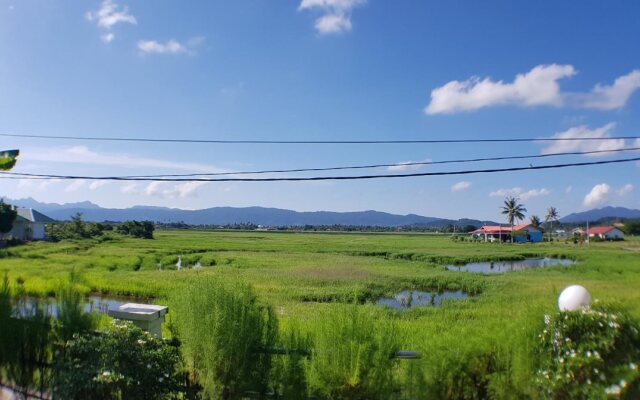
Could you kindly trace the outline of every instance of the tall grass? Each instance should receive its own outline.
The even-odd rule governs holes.
[[[188,363],[192,366],[207,398],[216,399],[239,398],[247,391],[263,394],[267,392],[271,363],[271,356],[266,350],[273,347],[276,341],[277,329],[277,320],[271,308],[259,305],[254,293],[248,286],[238,283],[229,283],[204,277],[196,281],[191,281],[174,295],[171,302],[174,309],[172,322],[176,333],[183,343],[182,347]]]
[[[399,333],[395,324],[389,320],[376,320],[369,307],[360,307],[356,305],[347,306],[328,310],[313,327],[313,346],[311,358],[307,363],[307,374],[311,393],[317,396],[340,399],[388,399],[397,397],[397,383],[394,379],[394,374],[398,361],[394,355],[400,348]]]

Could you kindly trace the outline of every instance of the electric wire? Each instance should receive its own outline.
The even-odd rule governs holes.
[[[640,139],[640,136],[591,137],[583,137],[579,138],[573,137],[518,138],[460,139],[428,139],[422,140],[418,139],[396,140],[252,140],[202,139],[178,139],[174,138],[166,139],[157,138],[125,137],[85,136],[55,135],[42,135],[7,133],[0,133],[0,137],[6,137],[36,139],[63,140],[104,141],[137,142],[172,143],[247,144],[360,144],[438,144],[485,143],[542,142],[571,141],[594,141],[627,140]]]
[[[466,175],[472,174],[491,173],[510,172],[530,170],[541,170],[588,166],[612,164],[640,161],[640,157],[631,158],[574,163],[542,165],[533,165],[522,167],[517,167],[482,169],[451,171],[427,172],[403,174],[385,174],[350,176],[327,176],[305,177],[279,177],[257,178],[138,178],[111,176],[98,177],[92,176],[59,175],[47,174],[33,174],[9,172],[0,172],[0,178],[8,177],[40,178],[66,180],[99,180],[122,181],[147,181],[170,182],[266,182],[289,181],[315,181],[338,180],[354,180],[375,179],[435,176]]]
[[[123,176],[130,178],[180,177],[215,176],[250,175],[273,173],[287,173],[310,172],[362,169],[369,169],[385,167],[400,167],[462,163],[466,163],[490,161],[516,160],[521,159],[532,159],[574,155],[589,155],[633,151],[640,151],[640,147],[627,148],[607,150],[564,152],[530,155],[508,156],[480,158],[450,160],[432,161],[410,162],[387,164],[378,164],[351,166],[288,169],[270,170],[239,171],[229,172],[205,173],[167,174],[145,175],[137,175]]]

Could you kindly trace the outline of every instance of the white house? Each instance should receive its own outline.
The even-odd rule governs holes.
[[[588,229],[588,237],[598,237],[605,240],[617,240],[624,239],[624,233],[619,229],[613,226],[605,226],[601,227],[595,227]]]
[[[18,208],[16,210],[18,214],[14,222],[12,230],[6,235],[23,240],[45,240],[45,224],[56,222],[53,219],[37,211],[30,208]]]

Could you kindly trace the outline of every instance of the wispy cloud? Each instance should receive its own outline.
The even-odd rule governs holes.
[[[453,80],[431,91],[431,101],[425,109],[426,114],[451,114],[459,112],[477,110],[483,108],[504,105],[513,105],[525,107],[546,106],[561,107],[566,106],[578,108],[608,110],[616,109],[624,107],[631,95],[640,88],[640,70],[635,70],[628,74],[617,78],[612,85],[597,84],[589,93],[577,93],[563,92],[560,88],[559,81],[573,76],[578,72],[572,65],[549,64],[551,65],[538,65],[526,73],[518,74],[512,82],[497,81],[487,78],[472,77],[463,81]]]
[[[461,181],[451,186],[451,190],[452,192],[456,192],[463,191],[469,189],[472,185],[472,183],[468,181]]]
[[[395,165],[387,167],[387,171],[397,172],[413,170],[418,170],[425,167],[425,164],[414,164],[417,163],[428,163],[432,161],[431,159],[426,159],[421,161],[409,161],[397,163],[399,165]]]
[[[634,185],[630,184],[627,184],[625,185],[617,191],[617,194],[620,196],[624,196],[634,191]]]
[[[85,14],[86,19],[89,21],[95,21],[100,28],[109,31],[116,25],[121,23],[132,24],[137,24],[137,21],[135,17],[129,13],[128,7],[124,6],[122,9],[115,3],[111,0],[104,0],[101,4],[100,8],[96,11],[90,11]],[[116,37],[112,32],[107,32],[100,36],[104,42],[109,43]]]
[[[165,54],[176,55],[181,54],[196,55],[196,48],[205,40],[201,37],[197,37],[189,40],[186,45],[179,42],[173,39],[171,39],[164,43],[153,40],[139,40],[136,47],[144,54]]]
[[[490,193],[489,196],[492,197],[516,197],[523,201],[526,201],[530,199],[535,197],[546,196],[552,192],[549,189],[545,188],[534,189],[526,190],[520,187],[515,187],[513,188],[502,188]]]
[[[577,152],[598,151],[617,150],[625,147],[626,143],[624,139],[613,139],[609,140],[580,140],[544,142],[539,143],[552,143],[547,145],[541,150],[542,154],[546,154],[562,152]],[[573,127],[563,132],[556,133],[552,138],[571,139],[610,138],[613,132],[616,127],[616,123],[609,123],[601,127],[592,129],[586,126]],[[611,153],[597,153],[589,156],[606,156]]]
[[[197,197],[198,193],[198,189],[207,184],[207,182],[189,182],[182,184],[172,184],[165,182],[152,182],[145,185],[144,184],[130,183],[125,184],[120,188],[121,193],[127,194],[151,196],[166,199],[186,198]]]
[[[228,172],[224,170],[211,165],[188,162],[170,161],[159,159],[140,157],[134,155],[126,154],[101,153],[91,150],[85,146],[75,146],[71,147],[49,148],[24,148],[21,154],[20,159],[22,163],[33,161],[72,164],[77,164],[107,166],[135,169],[144,168],[153,168],[207,173]]]
[[[366,4],[366,0],[302,0],[298,8],[300,10],[320,10],[323,14],[317,18],[314,25],[319,34],[336,34],[352,30],[351,13],[352,9],[358,6]]]

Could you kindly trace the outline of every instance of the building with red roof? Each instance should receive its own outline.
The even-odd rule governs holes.
[[[585,233],[590,237],[597,237],[604,240],[620,240],[624,239],[624,233],[618,228],[614,226],[601,226],[599,227],[592,227]]]
[[[471,236],[484,238],[484,241],[488,241],[492,242],[497,241],[510,241],[513,235],[513,242],[541,242],[543,238],[543,229],[540,227],[536,227],[531,224],[521,224],[513,226],[513,231],[511,226],[499,226],[486,225],[474,231],[470,232]]]

